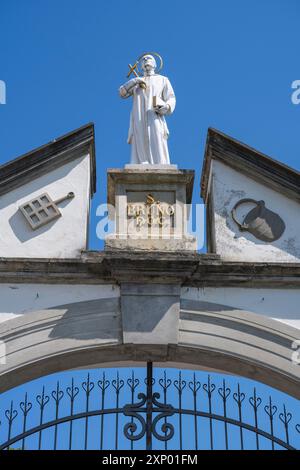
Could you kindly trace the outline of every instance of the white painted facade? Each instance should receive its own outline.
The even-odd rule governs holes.
[[[0,284],[0,323],[36,311],[92,300],[116,298],[120,297],[120,291],[119,286],[112,284],[88,285],[29,284],[28,284]],[[300,330],[300,289],[267,289],[226,287],[222,288],[213,288],[209,287],[203,288],[183,287],[181,294],[181,299],[193,300],[216,304],[258,314],[281,322]]]
[[[87,154],[39,177],[28,183],[0,196],[0,219],[1,223],[0,238],[0,257],[49,258],[75,258],[80,257],[81,251],[87,249],[88,233],[88,226],[90,199],[90,155]],[[29,201],[35,197],[40,196],[45,191],[54,201],[66,195],[70,192],[74,192],[75,198],[62,203],[58,206],[62,216],[38,229],[33,230],[19,209],[20,205]]]
[[[261,289],[253,288],[238,288],[234,287],[214,288],[209,287],[203,288],[198,288],[186,287],[182,289],[181,299],[193,300],[211,303],[259,314],[265,317],[276,320],[300,330],[300,289],[277,289],[265,288]]]
[[[300,204],[263,184],[259,183],[219,161],[213,159],[212,166],[211,190],[213,194],[214,231],[216,248],[216,253],[220,255],[223,260],[255,262],[282,262],[299,263],[300,257]],[[271,243],[262,242],[246,231],[241,232],[231,216],[231,211],[235,204],[243,198],[251,198],[257,200],[264,200],[267,208],[278,214],[284,220],[286,228],[281,238]],[[245,204],[238,209],[238,216],[241,221],[254,205]]]

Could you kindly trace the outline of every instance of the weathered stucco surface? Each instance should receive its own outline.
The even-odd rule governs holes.
[[[105,298],[115,298],[119,296],[119,289],[117,285],[79,285],[23,284],[0,284],[0,323],[34,311],[51,308],[60,305],[85,301],[94,300]]]
[[[20,187],[0,196],[0,218],[1,222],[0,241],[0,257],[49,258],[70,258],[79,257],[82,250],[87,249],[87,237],[90,197],[90,156],[86,155],[70,162]],[[75,198],[62,203],[58,206],[63,216],[33,231],[20,211],[19,206],[40,195],[46,191],[54,201],[66,195],[70,192],[74,192]]]
[[[284,323],[300,330],[300,289],[294,289],[247,288],[229,287],[217,288],[207,287],[203,288],[183,287],[181,291],[181,299],[185,299],[216,303],[255,313]],[[67,304],[91,300],[120,297],[120,289],[117,284],[83,285],[33,284],[0,284],[0,323],[13,318],[41,309],[45,309]],[[145,312],[150,316],[151,312]]]
[[[300,330],[300,289],[271,289],[241,288],[235,288],[226,287],[217,289],[208,287],[204,288],[183,287],[182,289],[181,298],[186,299],[220,304],[246,311],[250,311],[258,314],[264,317],[276,320],[291,326]]]
[[[241,173],[218,161],[214,160],[213,165],[212,187],[213,193],[215,224],[214,228],[216,247],[216,253],[221,255],[223,260],[266,262],[300,262],[300,204],[293,200],[257,182]],[[257,200],[264,200],[267,208],[280,215],[286,224],[286,229],[281,238],[272,243],[262,242],[246,231],[241,232],[231,216],[231,211],[235,204],[243,198],[251,198]],[[254,205],[246,204],[240,207],[238,214],[241,221]]]

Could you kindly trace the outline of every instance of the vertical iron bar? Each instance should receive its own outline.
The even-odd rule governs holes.
[[[241,446],[241,450],[244,450],[243,432],[243,429],[241,425],[240,427],[240,436]],[[239,401],[239,421],[242,422],[242,402]],[[240,387],[238,384],[238,388]],[[240,389],[239,392],[240,394]]]
[[[215,384],[212,384],[211,381],[210,375],[208,375],[208,380],[207,384],[203,384],[203,388],[205,392],[206,392],[208,396],[209,411],[210,419],[209,417],[210,433],[210,447],[212,451],[214,447],[213,439],[213,435],[212,416],[211,418],[212,410],[212,393],[214,392],[215,388]]]
[[[269,396],[269,405],[266,405],[264,409],[268,416],[269,416],[270,422],[270,431],[272,438],[271,442],[272,444],[272,450],[276,449],[275,448],[274,441],[273,442],[274,432],[274,424],[273,426],[274,415],[275,415],[277,411],[277,407],[272,403],[272,398],[273,397]]]
[[[291,413],[287,413],[285,404],[283,407],[284,411],[284,412],[279,415],[279,418],[284,425],[286,437],[286,442],[289,446],[289,428],[288,430],[289,423],[292,417]]]
[[[74,390],[74,379],[72,378],[71,390],[72,395],[70,398],[70,416],[73,416],[74,406],[73,392]],[[73,449],[72,448],[72,440],[73,424],[73,420],[70,420],[69,437],[69,450]]]
[[[253,403],[254,415],[255,419],[256,437],[256,450],[259,450],[259,436],[257,431],[258,427],[258,400],[256,394],[256,388],[254,388],[254,394],[253,399],[254,397]]]
[[[193,382],[189,382],[189,384],[188,385],[193,394],[194,414],[194,422],[195,442],[195,449],[198,450],[198,418],[196,412],[197,414],[197,394],[200,388],[201,388],[201,384],[200,382],[196,380],[196,375],[194,372],[193,377]]]
[[[194,395],[194,424],[195,442],[195,449],[198,450],[198,435],[197,418],[196,411],[197,411],[196,394],[195,392]]]
[[[42,426],[43,422],[44,404],[44,397],[45,387],[43,386],[42,392],[42,396],[41,401],[42,399],[40,406],[40,426]],[[38,450],[41,450],[42,436],[42,431],[39,432],[38,445]]]
[[[40,407],[40,425],[41,427],[43,423],[44,409],[47,404],[48,404],[50,399],[49,396],[45,395],[45,388],[43,385],[42,394],[43,395],[37,395],[36,400]],[[42,440],[42,431],[39,431],[38,450],[41,450]]]
[[[198,450],[198,418],[196,412],[197,414],[197,393],[199,389],[200,385],[201,384],[197,384],[196,380],[196,376],[194,372],[193,377],[193,389],[191,389],[193,393],[193,397],[194,413],[194,422],[195,442],[195,449]]]
[[[116,415],[115,434],[115,450],[118,450],[118,440],[119,422],[119,411],[120,413],[119,406],[119,397],[120,391],[124,385],[124,381],[119,379],[119,372],[117,372],[117,379],[112,381],[112,385],[115,389],[116,393]]]
[[[167,401],[167,388],[165,387],[163,391],[164,395],[164,405],[166,405]],[[164,444],[165,450],[169,449],[168,448],[168,443],[166,440]],[[167,423],[167,419],[165,416],[164,421],[165,426]],[[166,371],[164,371],[165,377],[165,382],[166,380]]]
[[[162,388],[163,390],[164,404],[166,407],[167,403],[167,391],[169,387],[170,387],[172,383],[171,379],[167,379],[166,369],[164,372],[163,378],[159,379],[159,384]],[[168,450],[168,441],[166,440],[165,439],[164,444],[165,450]],[[168,422],[168,420],[166,416],[164,419],[164,425],[167,426]],[[167,431],[165,431],[165,435],[167,435]]]
[[[131,395],[131,404],[134,404],[134,390],[135,392],[134,384],[135,382],[134,373],[132,370],[132,378]],[[130,443],[131,449],[132,451],[133,449],[133,441],[132,439]],[[134,418],[132,416],[131,421],[132,426],[134,422]],[[133,434],[133,431],[130,433]]]
[[[270,398],[270,407],[271,411],[270,418],[270,422],[271,434],[273,438],[274,436],[274,432],[273,417],[274,415],[272,413],[272,405],[271,396]],[[276,449],[275,448],[275,445],[273,439],[272,440],[272,450]]]
[[[32,407],[32,403],[28,402],[28,396],[26,391],[25,396],[25,401],[20,403],[20,407],[23,413],[23,434],[25,434],[26,430],[27,416]],[[25,450],[25,438],[23,438],[22,441],[22,450]]]
[[[59,385],[59,381],[57,381],[57,386],[56,390],[52,391],[52,396],[54,400],[56,405],[55,410],[55,418],[57,421],[59,414],[59,407],[60,401],[63,397],[64,396],[64,392],[61,390],[60,389]],[[56,450],[57,446],[57,438],[58,426],[56,423],[55,427],[54,438],[54,450]]]
[[[221,397],[222,397],[223,405],[223,414],[225,419],[224,422],[225,446],[227,451],[229,449],[228,440],[228,432],[227,413],[227,399],[230,394],[230,390],[226,385],[225,379],[223,379],[223,385],[218,391]]]
[[[101,436],[100,449],[103,450],[103,445],[104,427],[104,415],[102,412],[101,419]],[[104,408],[105,400],[105,387],[103,387],[101,397],[101,410],[105,409]],[[103,375],[103,381],[105,384],[105,372]]]
[[[87,381],[82,383],[82,387],[85,392],[86,396],[86,409],[85,428],[84,448],[86,450],[87,450],[88,440],[88,431],[89,419],[88,415],[89,409],[89,404],[90,394],[94,388],[94,382],[90,381],[90,375],[88,372]]]
[[[27,404],[27,393],[25,393],[24,407],[23,416],[23,435],[26,431],[26,424],[27,416],[26,412]],[[25,447],[25,440],[23,437],[22,442],[22,451],[24,451]]]
[[[88,372],[87,382],[86,399],[86,413],[88,413],[89,409],[89,392],[90,380],[90,376]],[[85,421],[85,438],[84,449],[87,450],[88,436],[88,416],[86,416]]]
[[[148,361],[147,366],[147,402],[146,423],[146,450],[152,450],[152,410],[153,378],[153,363]]]
[[[118,427],[119,415],[117,411],[116,416],[116,421],[115,438],[115,450],[118,450]],[[116,407],[118,411],[119,405],[119,391],[117,388],[116,393]],[[119,383],[119,373],[117,373],[117,383]]]
[[[101,391],[101,408],[102,412],[104,410],[106,389],[109,385],[109,381],[106,380],[105,372],[103,372],[102,380],[98,380],[98,386],[100,387]],[[101,414],[100,425],[100,450],[103,450],[103,446],[104,428],[104,413]]]
[[[274,427],[273,422],[272,405],[272,400],[270,395],[270,408],[271,412],[270,416],[270,420],[271,434],[273,438],[274,436]],[[275,447],[274,442],[272,439],[272,449],[273,451]]]
[[[175,380],[174,383],[174,385],[178,391],[179,403],[179,411],[178,409],[179,417],[179,430],[180,446],[180,450],[182,450],[182,392],[186,385],[186,381],[181,379],[183,378],[181,376],[181,371],[179,371],[179,380]]]
[[[211,416],[212,412],[212,406],[211,395],[211,391],[210,376],[208,376],[208,388],[210,392],[208,395],[209,401],[209,412],[210,416]],[[213,439],[213,431],[212,422],[212,418],[210,417],[209,422],[210,424],[210,442],[211,450],[215,449],[214,448]]]
[[[242,403],[245,397],[245,395],[244,394],[240,392],[240,385],[238,382],[238,393],[233,395],[236,396],[236,400],[238,407],[239,418],[240,426],[240,436],[241,450],[244,450],[243,430],[242,425]]]
[[[164,396],[164,405],[168,404],[167,403],[167,381],[166,372],[164,369],[164,390],[163,388]],[[165,450],[168,450],[168,443],[169,442],[165,441]],[[167,419],[165,416],[164,422],[165,426],[167,423]]]
[[[180,450],[182,450],[182,412],[181,414],[182,408],[182,397],[181,380],[181,372],[179,372],[179,382],[180,386],[179,391],[179,413],[180,435]]]
[[[57,444],[57,423],[55,426],[54,444],[54,450],[56,450]],[[55,417],[56,421],[58,419],[59,401],[57,398],[56,403],[56,412]],[[57,382],[57,397],[58,399],[59,389],[59,382]]]
[[[42,431],[39,431],[38,446],[38,450],[41,450],[42,438]],[[40,426],[42,426],[43,422],[43,417],[44,407],[41,407],[40,410]],[[43,388],[43,397],[44,395],[44,386]]]
[[[70,417],[72,417],[74,412],[74,403],[75,399],[79,392],[79,388],[78,387],[74,387],[74,380],[72,377],[71,387],[67,387],[66,391],[70,399]],[[69,450],[73,449],[72,448],[73,427],[73,421],[71,418],[70,422],[69,431]]]
[[[8,436],[7,440],[9,441],[11,437],[12,425],[13,422],[18,413],[17,412],[17,411],[13,409],[13,401],[11,401],[11,403],[10,410],[6,410],[6,413],[5,413],[8,420],[9,425],[8,426]],[[10,450],[10,446],[9,445],[7,449]]]
[[[289,439],[289,428],[288,430],[289,420],[288,415],[285,416],[287,416],[286,425],[285,423],[286,433],[286,441],[288,445],[290,444]],[[286,415],[286,410],[284,405],[285,413]]]

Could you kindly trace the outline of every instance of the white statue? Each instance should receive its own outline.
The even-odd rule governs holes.
[[[119,91],[121,98],[127,98],[133,95],[133,106],[130,119],[130,125],[128,139],[128,143],[132,145],[131,158],[131,164],[170,164],[167,141],[169,133],[165,118],[165,115],[171,114],[175,110],[176,101],[175,94],[168,78],[155,73],[157,66],[154,56],[150,54],[144,54],[140,60],[144,76],[142,77],[138,76],[136,72],[137,62],[131,69],[130,73],[134,72],[136,76],[120,87]]]

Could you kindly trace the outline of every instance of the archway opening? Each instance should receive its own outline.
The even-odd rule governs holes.
[[[187,369],[163,368],[157,363],[145,363],[137,367],[91,369],[60,372],[24,384],[1,395],[1,413],[0,440],[2,449],[124,449],[133,450],[144,449],[163,450],[180,449],[184,450],[221,449],[300,449],[300,409],[298,400],[261,383],[241,377],[213,372]]]

